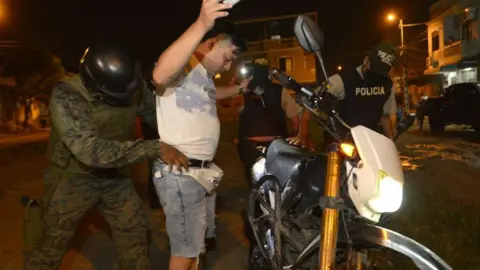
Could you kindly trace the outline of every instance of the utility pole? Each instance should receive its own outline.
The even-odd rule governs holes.
[[[401,47],[400,54],[403,66],[403,78],[404,106],[405,114],[408,115],[409,111],[409,100],[408,79],[408,72],[407,68],[405,52],[404,37],[404,32],[403,28],[404,28],[403,20],[401,18],[399,21],[399,25],[401,36]]]
[[[400,57],[401,55],[403,70],[403,85],[404,101],[404,105],[405,113],[408,114],[410,109],[409,104],[408,78],[408,71],[406,61],[406,49],[404,41],[404,28],[407,27],[411,27],[423,25],[423,26],[427,24],[426,23],[422,23],[406,24],[403,23],[403,19],[399,19],[399,23],[398,26],[400,30],[401,40]],[[392,22],[397,20],[397,18],[394,13],[389,13],[386,18],[388,22],[389,21]]]

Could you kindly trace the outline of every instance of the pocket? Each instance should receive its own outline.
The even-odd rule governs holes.
[[[152,174],[153,182],[158,194],[162,189],[165,189],[165,176],[164,171],[161,165],[154,165],[153,167]]]
[[[26,252],[30,251],[34,248],[40,244],[43,233],[43,222],[42,218],[43,214],[43,207],[37,206],[32,203],[27,203],[25,211],[25,216],[23,222],[23,247]]]
[[[205,200],[207,192],[202,184],[198,180],[191,176],[187,175],[180,176],[176,176],[176,184],[184,205],[188,205],[192,206],[197,205],[201,203]]]
[[[160,177],[155,176],[158,175],[157,172],[160,172],[162,177],[163,175],[163,167],[166,165],[160,162],[157,161],[153,163],[152,170],[152,174],[154,179],[158,178],[162,178]]]

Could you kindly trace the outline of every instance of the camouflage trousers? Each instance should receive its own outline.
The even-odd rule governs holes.
[[[44,211],[44,230],[42,240],[39,246],[34,249],[30,255],[26,264],[25,270],[52,270],[59,269],[63,258],[68,250],[68,244],[75,234],[78,222],[91,207],[97,207],[110,225],[116,247],[120,270],[150,270],[151,266],[148,254],[148,236],[149,224],[141,201],[136,192],[131,179],[84,179],[71,177],[59,180]]]

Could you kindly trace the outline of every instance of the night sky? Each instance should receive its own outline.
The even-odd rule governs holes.
[[[6,0],[10,1],[7,21],[3,26],[4,34],[2,38],[19,38],[28,46],[44,47],[59,55],[67,69],[75,70],[82,52],[94,40],[107,35],[119,35],[130,40],[140,53],[144,66],[151,66],[163,49],[178,37],[198,16],[201,0],[115,0]],[[385,16],[388,11],[393,11],[403,18],[405,23],[424,22],[428,20],[428,8],[435,0],[364,0],[360,1],[350,0],[321,1],[297,0],[243,0],[232,10],[230,20],[317,11],[319,15],[319,23],[325,33],[326,39],[324,53],[328,67],[331,71],[338,63],[346,66],[356,64],[360,61],[363,52],[378,39],[387,37],[398,45],[400,33],[396,27],[385,22]],[[420,35],[426,30],[425,26],[405,30],[405,39],[407,44],[411,44],[411,64],[425,63],[425,55],[414,48],[426,50],[426,42],[417,42],[427,35]]]

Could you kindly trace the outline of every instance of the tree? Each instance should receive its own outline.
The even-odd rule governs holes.
[[[7,64],[4,71],[4,75],[12,77],[15,79],[16,83],[15,91],[18,99],[25,107],[25,118],[24,125],[27,126],[29,119],[30,106],[31,99],[37,96],[50,96],[54,87],[65,75],[65,70],[63,67],[59,58],[53,54],[37,50],[21,50],[7,60]]]

